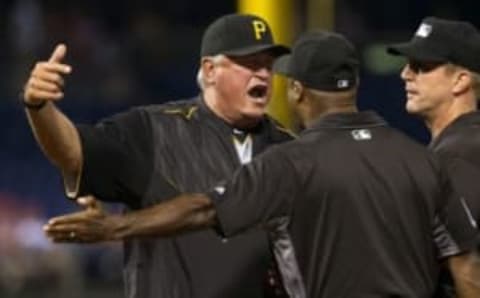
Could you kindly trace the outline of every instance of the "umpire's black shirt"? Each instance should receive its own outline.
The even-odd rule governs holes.
[[[460,116],[449,125],[430,143],[429,147],[438,155],[440,160],[447,169],[454,188],[464,199],[470,210],[472,216],[477,222],[480,221],[480,184],[478,180],[480,176],[480,112],[472,112]]]
[[[468,210],[468,214],[476,226],[480,219],[480,184],[477,179],[480,175],[480,112],[471,112],[460,116],[451,123],[430,143],[429,148],[436,153],[444,167],[447,169],[452,185],[455,190],[461,197],[462,202]],[[454,292],[453,282],[448,271],[444,270],[441,275],[440,280],[440,289],[439,297],[455,297]]]
[[[243,163],[248,162],[251,156],[263,151],[268,145],[288,140],[292,138],[267,117],[258,126],[249,131],[234,130],[206,107],[202,99],[198,99],[162,105],[137,108],[104,121],[94,127],[84,126],[79,127],[84,157],[83,171],[81,177],[80,188],[73,192],[79,195],[91,193],[103,200],[123,202],[133,209],[138,209],[167,199],[180,192],[204,192],[229,176]],[[127,297],[144,298],[230,298],[261,297],[263,280],[271,257],[265,232],[256,231],[227,240],[221,239],[215,232],[208,230],[169,239],[155,238],[127,241],[125,248],[125,277]]]
[[[216,205],[220,233],[225,236],[237,234],[256,224],[278,228],[271,234],[275,239],[276,254],[286,286],[292,297],[383,297],[432,297],[437,276],[438,264],[437,259],[458,253],[473,245],[476,233],[470,224],[459,201],[451,199],[449,187],[428,150],[390,127],[372,111],[354,114],[333,114],[324,117],[295,141],[272,147],[248,165],[242,167],[227,184],[217,187],[210,194]]]

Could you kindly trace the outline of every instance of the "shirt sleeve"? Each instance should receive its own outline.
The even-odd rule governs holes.
[[[452,185],[452,181],[447,175],[442,176],[444,189],[441,194],[444,199],[440,201],[435,219],[434,228],[434,239],[438,249],[439,254],[439,258],[442,258],[463,253],[474,249],[478,243],[479,239],[479,233],[476,221],[469,206],[464,197],[459,194]]]
[[[460,196],[464,198],[465,202],[468,206],[472,216],[478,223],[480,220],[480,183],[478,183],[478,177],[480,177],[480,169],[470,162],[460,157],[453,157],[445,159],[446,167],[453,188]]]
[[[294,199],[298,195],[300,187],[299,177],[292,162],[277,148],[272,148],[256,158],[249,164],[243,166],[235,172],[231,180],[216,187],[209,195],[215,205],[218,223],[217,230],[223,237],[229,237],[255,226],[266,225],[272,220],[290,215]]]
[[[83,158],[83,164],[81,173],[73,187],[67,183],[68,177],[65,177],[67,194],[70,190],[72,195],[77,197],[91,193],[101,200],[122,202],[131,205],[135,205],[135,201],[142,197],[153,169],[153,151],[151,137],[151,128],[143,111],[136,109],[125,113],[118,114],[101,122],[94,126],[81,125],[77,126],[81,139]]]

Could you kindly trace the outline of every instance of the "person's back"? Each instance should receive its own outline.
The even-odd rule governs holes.
[[[287,155],[297,170],[298,179],[304,190],[296,199],[293,204],[289,230],[306,288],[307,297],[427,297],[433,292],[438,266],[434,245],[432,229],[441,202],[442,186],[435,163],[424,148],[388,126],[380,117],[373,113],[364,112],[357,114],[334,114],[326,116],[303,134],[300,139],[284,146]]]

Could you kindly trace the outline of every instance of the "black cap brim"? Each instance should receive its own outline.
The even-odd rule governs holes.
[[[291,58],[291,54],[288,54],[281,56],[274,61],[272,68],[273,72],[287,76],[291,76],[289,69],[290,67],[289,68]]]
[[[223,54],[229,56],[243,56],[257,53],[266,51],[271,52],[274,57],[277,57],[286,54],[290,53],[290,49],[288,47],[281,45],[273,45],[269,44],[271,45],[258,45],[232,50],[226,51],[221,54]]]
[[[438,62],[442,63],[448,61],[444,56],[439,54],[425,46],[417,42],[409,42],[405,43],[401,43],[392,45],[387,47],[387,53],[398,56],[403,56],[409,59],[420,61]]]

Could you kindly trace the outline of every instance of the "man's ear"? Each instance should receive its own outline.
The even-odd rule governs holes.
[[[214,61],[208,57],[204,57],[201,61],[201,65],[204,78],[204,82],[208,84],[212,84],[214,81],[214,76],[216,68],[215,65]]]
[[[304,87],[299,81],[295,80],[291,79],[293,80],[289,80],[289,85],[290,93],[291,91],[290,97],[294,102],[298,104],[304,100],[304,95],[303,97],[304,91]]]
[[[453,74],[453,83],[452,92],[455,96],[456,95],[463,93],[469,89],[470,88],[472,88],[473,80],[472,74],[467,70],[461,69],[459,70]]]

